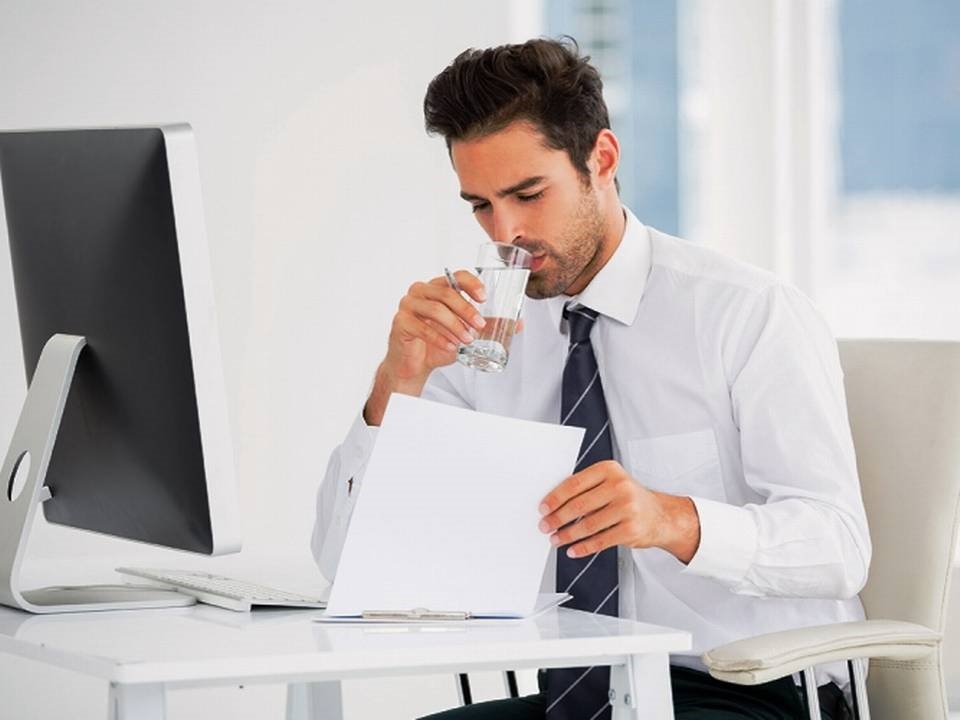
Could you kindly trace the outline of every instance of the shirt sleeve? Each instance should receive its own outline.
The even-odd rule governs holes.
[[[334,449],[329,459],[324,477],[317,496],[316,516],[311,543],[313,554],[321,572],[328,581],[332,582],[335,576],[347,529],[356,499],[359,482],[373,448],[378,428],[367,425],[361,411],[355,419],[343,443]]]
[[[362,486],[363,475],[374,446],[378,428],[366,424],[361,411],[355,419],[343,443],[334,449],[328,461],[326,471],[317,495],[315,520],[311,541],[312,552],[322,574],[331,583],[334,579],[354,507]],[[464,397],[466,388],[462,374],[453,368],[433,371],[420,396],[425,399],[461,407],[472,407]]]
[[[714,578],[736,592],[744,595],[844,599],[857,595],[865,583],[872,550],[859,484],[836,342],[822,319],[807,298],[792,288],[776,285],[761,292],[744,312],[742,328],[730,337],[724,354],[734,419],[740,431],[740,448],[744,479],[755,501],[739,505],[693,497],[701,525],[701,545],[684,572]]]

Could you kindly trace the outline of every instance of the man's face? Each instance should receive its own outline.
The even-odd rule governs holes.
[[[470,203],[480,224],[493,241],[517,245],[534,255],[526,295],[536,299],[577,294],[589,283],[602,261],[603,223],[596,192],[575,169],[566,152],[546,147],[542,134],[528,123],[517,122],[500,131],[471,140],[452,142],[451,158],[461,186],[461,196]]]

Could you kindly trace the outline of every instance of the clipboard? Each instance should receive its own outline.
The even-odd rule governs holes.
[[[315,622],[336,624],[453,623],[484,621],[520,621],[534,618],[570,600],[572,595],[564,593],[539,594],[533,613],[525,616],[501,614],[477,614],[467,611],[433,610],[425,608],[413,608],[409,610],[366,610],[358,616],[333,616],[321,615],[314,618]]]

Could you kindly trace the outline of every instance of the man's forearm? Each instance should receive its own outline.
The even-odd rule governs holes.
[[[685,564],[689,563],[698,550],[700,541],[700,524],[695,504],[689,497],[669,495],[664,493],[655,493],[659,501],[660,509],[664,516],[664,525],[663,538],[659,544],[661,548],[671,553],[679,560]]]
[[[363,411],[364,421],[370,426],[380,426],[390,395],[395,392],[413,396],[420,396],[429,374],[419,378],[399,379],[394,376],[384,362],[378,367],[375,378],[374,385]]]

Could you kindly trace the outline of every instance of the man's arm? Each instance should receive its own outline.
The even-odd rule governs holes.
[[[657,547],[668,551],[685,564],[694,557],[700,542],[700,524],[695,505],[690,498],[652,491],[635,481],[618,462],[612,460],[597,463],[570,477],[545,497],[539,509],[543,517],[539,525],[541,532],[551,533],[550,542],[556,547],[564,547],[569,557],[580,557],[598,552],[608,547],[621,545],[633,548]]]
[[[334,578],[355,502],[360,490],[364,470],[373,448],[377,428],[381,423],[390,395],[395,392],[417,396],[425,394],[441,402],[463,406],[467,404],[461,393],[447,378],[435,377],[434,370],[453,363],[456,357],[456,340],[467,342],[472,339],[467,327],[480,327],[482,319],[474,307],[448,285],[446,278],[437,277],[427,283],[414,283],[401,301],[392,323],[387,355],[378,368],[372,389],[361,415],[355,420],[345,441],[333,451],[317,496],[317,509],[311,543],[312,551],[324,576],[330,581]],[[462,271],[456,274],[458,282],[474,299],[481,300],[485,292],[481,281],[474,275]]]
[[[358,415],[343,443],[334,449],[329,458],[325,474],[317,494],[315,519],[310,548],[321,572],[327,580],[333,582],[361,478],[375,441],[377,428],[368,426]]]
[[[363,410],[363,417],[367,425],[378,427],[381,423],[391,393],[399,393],[414,396],[420,396],[429,376],[419,376],[405,379],[396,377],[391,371],[390,367],[385,361],[380,364],[376,372],[373,387]]]
[[[866,582],[872,550],[861,493],[836,341],[809,299],[792,287],[774,286],[757,295],[740,335],[725,356],[733,417],[740,432],[741,462],[747,495],[757,499],[738,506],[695,498],[701,522],[701,548],[685,571],[718,580],[740,594],[841,599],[854,597]]]
[[[449,286],[446,277],[438,277],[426,282],[414,283],[400,302],[391,326],[387,354],[377,371],[372,391],[363,411],[364,419],[370,425],[379,427],[390,395],[394,392],[419,396],[432,371],[456,361],[457,343],[470,343],[474,338],[473,331],[481,329],[485,325],[485,321],[475,307]],[[486,296],[482,281],[471,273],[460,271],[455,274],[460,287],[476,301],[482,302]]]
[[[687,564],[686,571],[715,579],[736,592],[753,595],[840,598],[853,597],[864,585],[872,551],[859,486],[835,340],[807,299],[790,288],[774,287],[763,293],[749,309],[741,333],[732,340],[727,357],[733,416],[740,429],[745,489],[758,499],[742,506],[710,500],[666,495],[643,488],[615,462],[600,463],[570,477],[543,500],[541,530],[551,534],[551,542],[578,556],[619,544],[635,548],[660,547]]]

